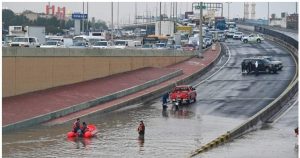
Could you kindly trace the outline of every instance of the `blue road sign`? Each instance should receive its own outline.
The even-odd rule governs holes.
[[[72,19],[87,19],[88,18],[88,14],[87,14],[73,13],[72,15]]]

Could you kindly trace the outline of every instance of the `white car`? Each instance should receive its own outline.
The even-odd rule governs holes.
[[[60,48],[64,47],[63,43],[59,41],[51,40],[49,41],[47,41],[46,44],[40,46],[40,48]]]
[[[264,40],[263,36],[262,36],[259,34],[254,35],[256,34],[249,34],[251,35],[242,37],[241,41],[245,43],[251,42],[262,43],[260,42]]]
[[[100,49],[110,48],[111,47],[111,43],[108,41],[99,41],[95,43],[92,47],[93,48],[102,48]]]
[[[40,44],[37,38],[35,37],[15,37],[11,43],[9,44],[11,48],[12,47],[40,47]]]
[[[235,32],[233,36],[233,39],[239,39],[239,40],[244,36],[242,32]]]

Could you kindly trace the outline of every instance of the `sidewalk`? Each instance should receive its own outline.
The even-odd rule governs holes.
[[[117,99],[100,104],[96,106],[55,119],[49,121],[49,123],[53,124],[65,122],[71,119],[101,110],[109,109],[113,110],[115,105],[122,102],[138,97],[146,93],[152,92],[162,87],[166,86],[179,80],[181,80],[204,68],[217,58],[219,54],[220,47],[218,46],[216,51],[208,50],[204,53],[202,59],[196,58],[192,58],[183,62],[163,68],[145,68],[133,71],[118,74],[98,79],[50,89],[45,90],[7,98],[3,98],[3,119],[2,125],[4,126],[21,122],[25,120],[29,120],[35,117],[40,116],[66,108],[68,108],[78,104],[84,102],[103,96],[145,83],[156,79],[166,75],[179,69],[183,69],[183,74],[146,89],[140,91]]]

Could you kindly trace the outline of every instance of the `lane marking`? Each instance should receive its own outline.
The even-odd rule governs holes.
[[[229,61],[231,57],[231,53],[228,47],[227,47],[228,46],[224,44],[225,48],[226,47],[226,51],[227,51],[229,56],[226,62],[221,66],[219,70],[218,70],[208,77],[202,81],[197,84],[192,87],[196,87],[195,88],[197,87],[201,84],[205,82],[214,76],[225,67],[225,66]]]

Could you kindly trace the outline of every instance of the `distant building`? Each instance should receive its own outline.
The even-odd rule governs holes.
[[[32,21],[36,20],[39,16],[39,13],[35,13],[31,11],[27,10],[22,13],[20,14],[26,17],[31,21]]]
[[[286,17],[288,18],[286,20],[287,24],[286,25],[288,29],[294,29],[298,30],[298,14],[292,14]]]

